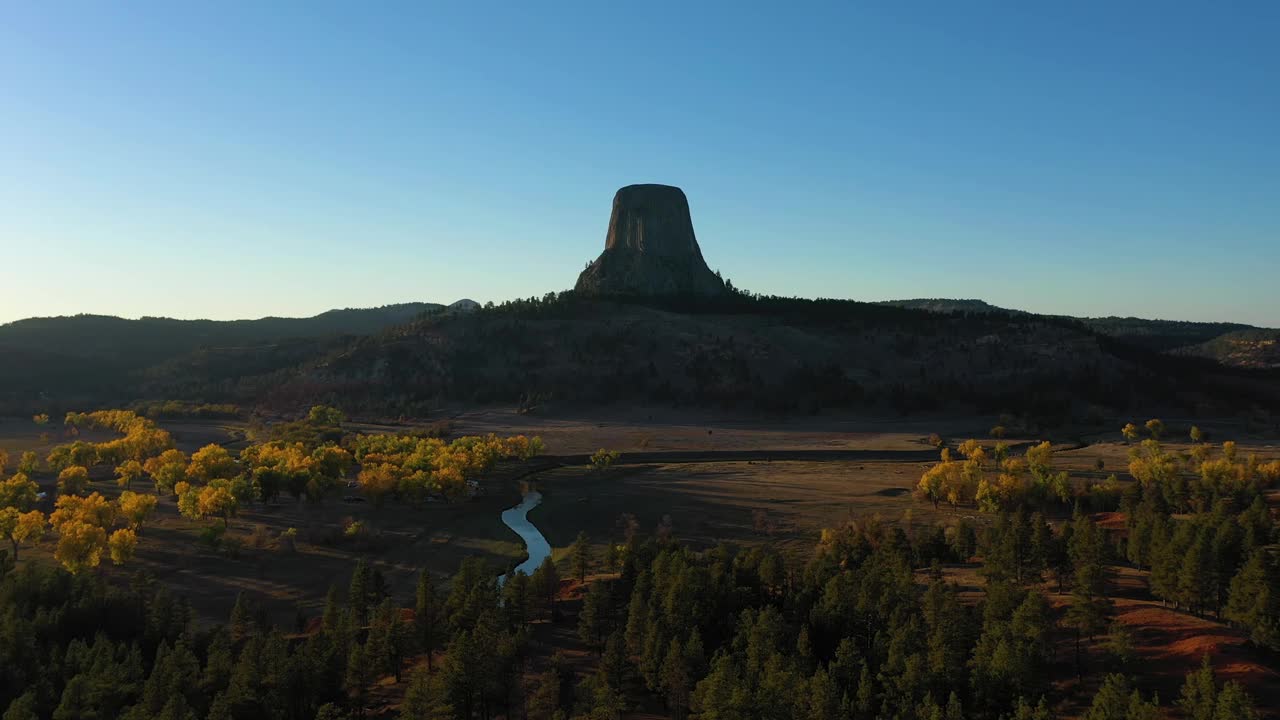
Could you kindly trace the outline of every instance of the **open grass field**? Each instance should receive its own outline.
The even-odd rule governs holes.
[[[622,539],[617,520],[626,513],[634,517],[642,533],[650,533],[668,517],[675,536],[696,547],[709,547],[721,541],[739,543],[773,543],[786,550],[809,551],[822,530],[861,516],[878,514],[887,520],[900,520],[909,510],[915,522],[930,522],[951,512],[911,501],[909,495],[925,464],[917,462],[710,462],[691,464],[616,466],[600,473],[583,467],[566,467],[541,474],[536,482],[545,500],[529,514],[555,547],[569,544],[580,529],[594,540]]]

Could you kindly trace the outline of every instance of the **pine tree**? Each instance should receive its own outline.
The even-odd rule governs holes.
[[[440,603],[435,586],[428,572],[424,569],[419,575],[416,592],[414,623],[420,649],[425,653],[427,671],[431,673],[433,664],[432,656],[440,641]]]
[[[531,579],[531,592],[536,592],[540,606],[546,608],[553,622],[557,619],[557,612],[555,601],[559,591],[560,578],[554,563],[549,554],[537,569]]]
[[[432,674],[430,670],[423,668],[413,674],[400,710],[400,720],[450,720],[454,717],[452,709],[447,700],[447,691],[441,680],[441,676]]]
[[[1024,698],[1019,697],[1012,716],[1001,716],[1001,720],[1051,720],[1051,716],[1045,699],[1041,698],[1037,706],[1030,705]]]
[[[254,614],[250,601],[242,590],[237,595],[236,601],[231,612],[229,627],[232,641],[237,644],[254,632]]]
[[[590,569],[592,561],[592,552],[588,536],[584,531],[580,531],[575,540],[568,550],[574,572],[580,583],[585,582],[585,578]]]
[[[601,658],[598,671],[603,681],[619,692],[623,692],[628,666],[628,660],[625,647],[625,642],[620,632],[614,631],[605,642],[605,648]]]
[[[357,718],[363,717],[366,705],[367,692],[373,680],[371,662],[366,646],[357,642],[352,647],[348,656],[347,669],[344,685],[346,689],[352,696]]]
[[[1153,527],[1154,523],[1153,518],[1149,513],[1141,512],[1138,516],[1130,529],[1127,540],[1126,551],[1127,558],[1139,569],[1150,565],[1151,559]]]
[[[691,633],[688,641],[685,645],[685,662],[691,677],[695,681],[704,676],[707,671],[707,662],[700,632],[695,628]]]
[[[1224,685],[1218,697],[1213,720],[1257,720],[1258,716],[1252,700],[1241,685],[1233,680]]]
[[[339,707],[333,703],[326,703],[317,709],[315,720],[348,720],[349,716]]]
[[[1240,525],[1235,517],[1227,515],[1221,518],[1217,524],[1211,543],[1212,568],[1211,581],[1209,585],[1209,600],[1216,615],[1221,618],[1223,609],[1228,599],[1230,581],[1236,572],[1242,558],[1241,551],[1243,536]]]
[[[1162,600],[1162,604],[1178,601],[1178,577],[1183,559],[1183,542],[1186,538],[1185,532],[1175,532],[1168,522],[1155,520],[1152,527],[1150,586],[1153,593]]]
[[[11,702],[0,720],[40,720],[35,692],[31,690],[27,690]]]
[[[608,632],[609,600],[609,590],[603,582],[597,581],[592,583],[583,599],[579,615],[578,633],[583,642],[587,644],[598,652],[602,649],[604,635]]]
[[[1217,701],[1217,687],[1209,657],[1205,654],[1199,669],[1187,675],[1183,684],[1177,704],[1188,720],[1215,720],[1215,712]]]
[[[945,720],[965,720],[965,717],[962,705],[956,693],[953,690],[950,694],[944,715]]]
[[[1210,574],[1213,566],[1210,539],[1207,528],[1201,528],[1194,541],[1188,549],[1182,561],[1177,580],[1177,597],[1180,603],[1197,614],[1201,614],[1209,603],[1212,590]]]
[[[502,604],[507,619],[508,627],[517,631],[523,629],[529,620],[530,579],[525,573],[517,571],[508,575],[502,587]]]
[[[651,584],[651,573],[645,572],[638,576],[628,603],[628,616],[624,635],[628,652],[632,655],[639,655],[643,649],[643,643],[646,629],[652,625],[652,621],[648,599],[649,588]]]
[[[91,684],[86,674],[78,674],[68,681],[63,691],[60,702],[52,716],[53,720],[104,720],[93,705]]]
[[[1105,593],[1107,574],[1104,555],[1105,549],[1101,533],[1094,523],[1086,517],[1081,516],[1075,521],[1070,552],[1075,568],[1075,574],[1070,603],[1066,617],[1067,624],[1075,630],[1077,675],[1083,674],[1080,641],[1083,634],[1091,638],[1105,628],[1111,604]]]
[[[1119,674],[1111,674],[1106,677],[1101,687],[1095,696],[1089,709],[1082,720],[1157,720],[1159,716],[1159,706],[1156,700],[1144,700],[1139,692],[1131,688],[1128,678]]]
[[[1265,548],[1254,551],[1246,563],[1231,581],[1225,617],[1249,630],[1252,643],[1280,651],[1280,565]]]
[[[874,716],[876,704],[876,693],[874,684],[867,664],[864,661],[860,672],[856,695],[855,716],[858,720],[871,720]]]
[[[527,701],[526,710],[529,720],[553,720],[561,710],[560,696],[561,680],[560,675],[553,670],[539,675],[535,681],[534,688]]]
[[[197,720],[197,716],[183,695],[178,694],[169,698],[158,714],[154,716],[155,720]]]
[[[332,635],[337,629],[342,613],[341,605],[339,599],[338,589],[336,585],[330,585],[327,596],[322,616],[322,630],[327,634]]]
[[[362,628],[367,622],[372,580],[372,575],[364,560],[358,560],[349,585],[347,600],[348,608],[353,611],[356,625]]]
[[[805,720],[838,720],[841,716],[840,712],[841,700],[836,683],[832,679],[825,668],[819,667],[808,681],[805,702],[807,712]]]
[[[673,720],[684,720],[689,703],[691,683],[685,663],[683,645],[678,638],[673,638],[667,648],[662,665],[661,676],[661,684],[665,694],[668,709],[672,712]]]

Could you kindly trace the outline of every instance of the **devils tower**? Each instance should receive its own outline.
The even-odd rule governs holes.
[[[595,296],[625,295],[642,296],[667,295],[707,296],[726,293],[725,282],[708,268],[699,248],[693,229],[688,202],[683,191],[678,187],[654,184],[624,186],[615,195],[603,253],[580,274],[574,291],[580,294]]]

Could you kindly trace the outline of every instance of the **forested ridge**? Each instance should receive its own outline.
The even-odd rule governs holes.
[[[421,312],[416,305],[326,314],[310,320],[265,320],[223,324],[152,319],[132,321],[86,317],[23,321],[0,329],[0,408],[12,413],[177,401],[293,412],[320,401],[366,415],[424,415],[448,403],[572,403],[596,405],[629,402],[795,413],[858,408],[914,413],[950,408],[1029,414],[1050,425],[1154,403],[1198,411],[1251,412],[1278,391],[1273,372],[1224,367],[1207,358],[1165,354],[1144,332],[1180,332],[1184,324],[1128,321],[1116,325],[995,309],[940,312],[855,301],[761,296],[737,291],[722,298],[619,298],[592,301],[568,292],[506,302],[463,313]]]

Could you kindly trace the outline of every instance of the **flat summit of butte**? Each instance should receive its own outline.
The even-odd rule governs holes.
[[[724,281],[709,269],[702,255],[694,233],[688,202],[684,192],[678,187],[656,184],[640,184],[623,187],[615,194],[603,253],[581,273],[575,287],[577,293],[592,296],[647,296],[662,295],[713,296],[727,293]]]

